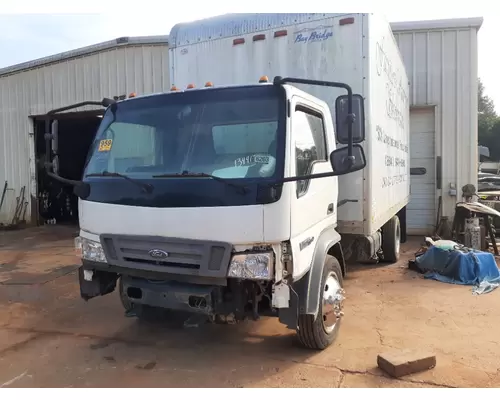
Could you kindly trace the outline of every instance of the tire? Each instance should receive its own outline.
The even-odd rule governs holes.
[[[382,243],[383,261],[390,263],[394,263],[398,261],[400,256],[401,234],[401,230],[400,221],[398,216],[393,216],[382,228]]]
[[[339,301],[339,307],[341,312],[343,300],[343,278],[341,268],[337,259],[333,256],[327,255],[324,264],[321,283],[321,291],[320,302],[317,316],[307,315],[299,315],[297,335],[300,342],[304,347],[317,350],[323,350],[332,344],[336,338],[340,327],[341,318],[336,318],[333,309],[333,305],[330,313],[330,322],[328,323],[325,316],[324,309],[326,304],[324,300],[327,293],[330,300],[333,295],[338,294],[342,296]],[[332,318],[336,319],[335,323],[331,326]]]

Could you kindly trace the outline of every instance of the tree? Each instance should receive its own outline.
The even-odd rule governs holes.
[[[478,81],[478,138],[479,144],[488,147],[490,151],[490,159],[500,161],[500,119],[495,110],[495,106],[493,100],[485,94],[485,89],[483,84],[479,78]]]
[[[485,94],[485,89],[482,81],[478,78],[478,110],[480,114],[486,116],[490,118],[496,118],[498,117],[495,110],[495,106],[493,100]]]

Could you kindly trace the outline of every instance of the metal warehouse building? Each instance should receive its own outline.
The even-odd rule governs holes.
[[[24,220],[30,223],[38,223],[51,182],[43,181],[44,174],[39,172],[43,162],[44,148],[44,126],[42,117],[50,110],[85,101],[99,101],[105,97],[113,97],[131,93],[146,94],[169,90],[168,57],[168,36],[122,38],[6,68],[0,70],[0,197],[4,197],[0,213],[0,224],[11,225],[15,219]],[[73,163],[64,169],[79,179],[87,151],[97,127],[102,110],[75,109],[59,122],[60,146],[65,148],[66,160]]]
[[[471,18],[434,21],[407,22],[391,24],[403,58],[411,85],[411,106],[410,119],[411,139],[410,148],[412,168],[423,168],[424,175],[411,175],[411,201],[408,207],[408,228],[410,233],[421,234],[430,234],[435,225],[438,214],[452,217],[456,202],[461,200],[461,187],[470,183],[477,187],[478,171],[477,149],[478,143],[477,123],[478,47],[477,33],[483,22],[483,18]]]
[[[168,37],[123,38],[0,70],[0,145],[3,165],[0,171],[0,190],[7,181],[7,189],[3,206],[0,210],[0,223],[10,224],[16,216],[29,222],[36,223],[43,208],[46,188],[51,182],[42,182],[43,173],[37,173],[43,157],[43,125],[41,117],[52,109],[88,100],[95,100],[130,93],[145,94],[165,91],[170,88],[168,50]],[[438,214],[452,217],[456,201],[460,199],[461,187],[468,183],[477,184],[477,35],[482,22],[482,18],[416,22],[391,24],[400,48],[411,84],[411,166],[415,173],[411,178],[411,199],[408,216],[408,229],[415,234],[427,234],[432,232]],[[61,148],[65,138],[66,153],[72,154],[75,165],[65,172],[77,176],[79,166],[83,165],[82,148],[88,147],[99,120],[100,111],[87,109],[69,113],[59,124]],[[25,204],[26,210],[17,211],[20,203]]]

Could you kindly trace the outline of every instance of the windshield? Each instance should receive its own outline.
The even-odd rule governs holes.
[[[84,175],[99,174],[104,172],[121,174],[140,179],[149,179],[163,175],[188,173],[208,174],[227,179],[270,178],[277,174],[277,151],[279,107],[278,91],[271,86],[229,89],[213,89],[146,97],[123,102],[111,107],[106,113],[93,143]]]

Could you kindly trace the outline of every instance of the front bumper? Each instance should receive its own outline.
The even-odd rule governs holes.
[[[197,285],[176,282],[172,281],[168,282],[155,282],[128,276],[123,276],[121,284],[123,285],[123,295],[127,298],[130,303],[150,306],[205,315],[213,315],[220,298],[220,288],[215,286]]]

